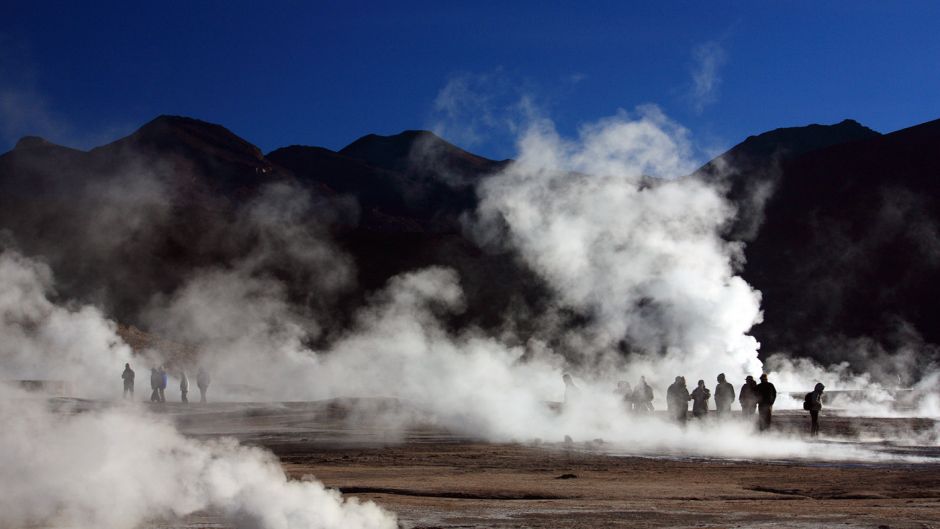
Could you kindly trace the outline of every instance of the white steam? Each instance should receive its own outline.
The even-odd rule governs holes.
[[[216,512],[240,528],[275,529],[302,528],[396,528],[395,517],[371,503],[342,498],[339,493],[313,480],[289,481],[274,455],[260,449],[241,446],[230,440],[202,442],[185,438],[156,417],[137,409],[119,409],[59,416],[44,409],[44,403],[3,388],[0,393],[0,482],[5,484],[0,500],[0,524],[4,527],[25,527],[37,524],[74,527],[107,527],[117,529],[132,529],[149,520],[175,520],[200,511]]]
[[[14,385],[20,379],[67,382],[73,394],[96,397],[117,394],[121,366],[126,362],[134,363],[129,348],[115,333],[115,325],[91,307],[64,308],[49,300],[53,280],[47,267],[11,251],[0,253],[0,366],[3,380],[0,389],[0,481],[4,486],[0,501],[0,527],[19,527],[50,524],[54,526],[132,528],[151,519],[177,519],[203,510],[218,512],[237,526],[262,529],[311,528],[396,528],[396,519],[373,504],[347,500],[314,480],[288,481],[275,456],[263,450],[241,446],[230,440],[200,442],[182,437],[171,425],[135,406],[74,414],[49,412],[45,398],[25,393]],[[138,366],[138,386],[143,385],[144,371]]]
[[[658,357],[665,352],[667,363],[661,366],[664,381],[671,374],[725,372],[732,378],[761,371],[756,352],[759,344],[746,332],[761,319],[759,294],[734,273],[742,255],[740,246],[722,240],[718,231],[735,213],[717,189],[699,180],[650,178],[687,174],[693,166],[684,129],[669,121],[656,109],[648,106],[635,121],[623,116],[583,128],[578,142],[565,140],[545,121],[531,128],[521,141],[518,161],[482,185],[482,217],[506,221],[509,240],[528,264],[553,286],[562,305],[585,313],[595,323],[579,336],[582,347],[596,354],[625,339],[634,350]]]
[[[92,397],[99,397],[115,394],[109,387],[118,379],[124,363],[131,361],[131,350],[115,333],[116,325],[104,318],[98,309],[90,306],[64,307],[51,302],[49,297],[53,292],[52,272],[45,264],[26,258],[12,251],[3,251],[0,255],[0,363],[0,381],[46,381],[68,384],[75,394]]]

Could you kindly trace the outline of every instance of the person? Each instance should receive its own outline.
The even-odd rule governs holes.
[[[573,402],[579,398],[581,391],[574,383],[572,378],[569,374],[565,373],[563,376],[563,380],[565,385],[565,389],[564,402],[566,404]]]
[[[694,417],[700,419],[705,417],[708,412],[708,401],[710,397],[710,391],[706,388],[704,380],[698,380],[697,388],[692,391],[691,396],[693,403],[693,408],[692,412]]]
[[[730,413],[731,406],[735,399],[735,393],[732,385],[727,381],[724,373],[718,375],[717,380],[718,383],[715,388],[714,396],[716,407],[716,413],[720,416],[728,416]]]
[[[811,420],[811,428],[810,433],[812,437],[817,437],[819,429],[818,416],[822,407],[821,398],[824,388],[823,383],[817,383],[814,388],[814,390],[806,395],[804,401],[804,408],[810,412]]]
[[[766,373],[760,376],[761,382],[756,386],[758,398],[759,430],[764,431],[770,428],[772,417],[772,407],[776,398],[776,391],[774,385],[768,381],[768,377]]]
[[[746,418],[753,416],[755,413],[758,402],[757,385],[752,376],[748,375],[745,380],[745,384],[741,388],[739,394],[739,400],[742,410],[742,415]]]
[[[181,402],[184,403],[188,403],[187,393],[188,395],[189,384],[187,376],[185,371],[181,371],[180,380]]]
[[[159,367],[159,400],[162,404],[166,402],[165,397],[165,391],[167,387],[168,383],[168,376],[164,366]]]
[[[122,372],[123,386],[123,398],[127,399],[129,394],[131,399],[133,399],[134,388],[135,372],[130,368],[129,363],[126,363],[124,371]]]
[[[682,425],[687,421],[688,403],[692,398],[686,386],[685,378],[681,376],[677,376],[674,383],[667,388],[667,408],[671,416]]]
[[[625,381],[619,381],[617,385],[617,389],[616,393],[621,397],[624,406],[626,410],[632,412],[636,405],[634,401],[634,393],[629,383]]]
[[[197,385],[200,391],[200,403],[207,403],[206,395],[210,382],[210,377],[208,371],[204,367],[200,367],[197,373]]]
[[[152,391],[151,398],[150,397],[151,402],[160,402],[160,398],[159,389],[162,382],[162,377],[160,371],[158,367],[153,367],[151,370],[151,374],[150,379]]]
[[[653,412],[654,408],[652,403],[654,399],[653,391],[651,387],[645,380],[645,376],[641,376],[641,380],[635,389],[635,396],[634,400],[636,409],[641,413],[648,413]]]

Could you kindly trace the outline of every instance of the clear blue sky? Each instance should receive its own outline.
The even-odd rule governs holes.
[[[807,2],[558,2],[547,8],[544,2],[194,2],[7,2],[0,18],[0,150],[7,151],[21,134],[33,133],[85,148],[123,136],[159,113],[181,114],[221,123],[265,150],[296,143],[338,148],[367,133],[391,134],[405,129],[437,127],[456,141],[493,158],[512,155],[511,135],[504,125],[521,97],[529,98],[567,134],[583,123],[652,102],[692,131],[693,139],[707,149],[725,148],[752,134],[782,126],[835,122],[850,116],[883,133],[940,117],[940,2]]]

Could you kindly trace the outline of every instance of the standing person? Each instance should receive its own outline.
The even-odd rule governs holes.
[[[692,398],[686,386],[685,378],[681,376],[677,376],[674,383],[667,388],[667,407],[671,416],[682,425],[687,421],[688,407],[688,403]]]
[[[803,407],[810,412],[811,420],[811,437],[818,437],[819,425],[818,420],[819,412],[822,408],[821,397],[825,386],[821,383],[817,383],[813,391],[805,395]]]
[[[763,431],[769,429],[771,425],[772,415],[772,407],[776,398],[776,391],[774,385],[768,381],[767,374],[762,374],[760,378],[761,382],[756,386],[758,395],[759,430]]]
[[[159,389],[162,382],[162,377],[159,368],[153,367],[151,371],[150,381],[152,390],[151,399],[150,397],[151,402],[160,402],[160,398]]]
[[[123,398],[127,399],[129,394],[131,399],[133,399],[134,388],[135,372],[130,368],[129,363],[126,363],[124,371],[122,372],[123,386]]]
[[[752,376],[748,375],[746,378],[745,383],[741,388],[739,394],[739,400],[742,410],[742,415],[747,419],[755,414],[758,401],[757,385]]]
[[[200,403],[207,403],[206,395],[210,382],[210,376],[208,372],[204,367],[200,367],[197,373],[197,385],[200,391]]]
[[[724,373],[718,375],[717,380],[718,384],[716,385],[714,394],[715,396],[716,411],[719,417],[727,417],[730,413],[731,406],[735,399],[735,393],[732,385],[727,381]]]
[[[168,383],[168,375],[166,371],[164,366],[159,367],[159,401],[165,404],[165,391],[167,387]]]
[[[188,403],[187,393],[188,395],[189,384],[187,376],[185,371],[181,371],[180,380],[181,402],[184,403]]]
[[[650,385],[645,381],[645,376],[641,376],[641,380],[635,389],[635,408],[641,413],[651,413],[654,409],[652,402],[654,399],[653,391]]]
[[[690,395],[693,401],[693,416],[696,418],[702,418],[706,416],[708,412],[708,401],[710,397],[710,391],[706,388],[704,380],[699,380],[696,389],[694,389]]]

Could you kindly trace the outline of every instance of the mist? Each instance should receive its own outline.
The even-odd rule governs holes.
[[[238,528],[283,529],[290,527],[329,528],[397,528],[396,517],[371,503],[348,499],[311,478],[300,481],[288,480],[274,454],[224,439],[204,442],[185,438],[161,418],[134,407],[119,407],[70,415],[50,413],[44,400],[4,387],[0,389],[0,418],[5,426],[0,433],[0,483],[4,483],[0,500],[0,526],[9,527],[44,525],[75,527],[103,527],[132,529],[147,521],[175,521],[198,512],[215,512]]]

